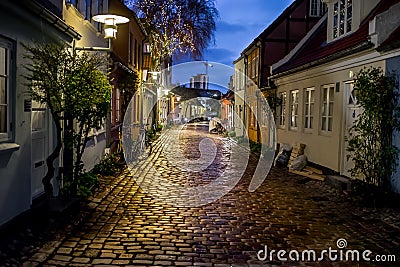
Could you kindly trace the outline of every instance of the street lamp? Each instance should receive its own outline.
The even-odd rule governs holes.
[[[105,38],[109,38],[114,39],[116,38],[117,28],[117,24],[123,24],[129,22],[129,19],[125,17],[116,15],[109,14],[105,14],[101,15],[95,15],[93,18],[94,21],[105,24],[104,26]]]
[[[117,25],[119,24],[123,24],[129,22],[129,19],[125,17],[117,15],[109,14],[100,14],[92,17],[93,20],[99,23],[105,24],[104,25],[104,38],[109,40],[108,41],[108,47],[75,47],[75,41],[74,44],[73,50],[99,51],[106,52],[112,52],[112,39],[116,39],[117,29]]]
[[[91,51],[106,52],[112,52],[112,39],[116,39],[117,29],[117,25],[127,23],[130,21],[128,18],[122,16],[110,14],[99,14],[92,17],[93,20],[99,23],[104,24],[104,38],[108,40],[108,47],[76,47],[76,43],[74,39],[72,50],[75,55],[77,50]],[[109,145],[111,141],[111,130],[110,126],[111,120],[111,114],[108,114],[106,121],[107,121],[106,126],[106,141],[107,145]],[[72,128],[72,122],[70,122],[66,125],[71,125]]]

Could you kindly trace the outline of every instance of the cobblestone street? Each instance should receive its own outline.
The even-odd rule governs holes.
[[[398,212],[390,209],[375,210],[355,206],[322,182],[316,181],[289,173],[285,170],[273,168],[261,187],[254,194],[247,191],[257,161],[251,157],[243,178],[239,182],[228,194],[209,204],[198,207],[186,207],[171,205],[181,196],[171,188],[171,195],[162,193],[160,187],[148,188],[151,195],[140,189],[136,180],[146,175],[155,175],[147,163],[152,162],[162,178],[170,182],[188,186],[205,185],[211,182],[226,169],[229,156],[228,149],[236,144],[217,135],[208,135],[206,127],[189,124],[180,135],[180,148],[183,154],[194,159],[200,157],[197,147],[204,134],[216,141],[216,157],[208,168],[200,172],[182,171],[168,161],[164,154],[168,144],[162,136],[156,144],[150,157],[141,166],[132,166],[132,172],[126,170],[119,176],[103,185],[90,200],[85,220],[63,234],[57,235],[28,259],[24,259],[24,266],[90,266],[101,265],[144,266],[336,266],[375,266],[377,263],[336,262],[301,262],[291,261],[287,263],[274,260],[258,261],[257,252],[268,246],[268,251],[312,250],[337,249],[337,239],[344,238],[348,245],[343,249],[372,250],[371,258],[378,254],[385,255],[396,255],[397,263],[384,263],[382,266],[399,266],[400,221]],[[151,197],[158,192],[160,197]]]

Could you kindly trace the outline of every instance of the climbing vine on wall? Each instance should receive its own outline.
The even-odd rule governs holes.
[[[355,80],[356,96],[362,110],[351,129],[347,139],[348,145],[347,149],[349,153],[348,158],[353,161],[354,166],[350,171],[353,176],[361,179],[370,184],[389,189],[392,173],[396,170],[398,157],[399,149],[392,144],[393,132],[400,130],[399,86],[394,75],[385,75],[382,69],[372,67],[362,69],[357,75]]]

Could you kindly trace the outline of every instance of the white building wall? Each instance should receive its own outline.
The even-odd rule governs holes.
[[[39,42],[50,42],[56,40],[62,40],[70,42],[72,39],[58,31],[52,26],[37,16],[27,7],[19,5],[19,1],[0,1],[0,36],[7,39],[15,45],[16,56],[14,64],[14,73],[9,77],[12,84],[11,93],[10,111],[13,115],[12,139],[4,142],[0,142],[0,227],[12,219],[30,208],[32,202],[31,185],[31,152],[31,112],[24,107],[25,102],[30,100],[26,84],[27,82],[24,77],[28,74],[24,66],[28,61],[24,56],[26,52],[22,44],[31,45],[32,41]],[[49,129],[49,150],[52,151],[55,143],[55,138],[52,134],[52,129]],[[11,145],[20,147],[15,150],[7,150],[6,147]]]
[[[286,143],[293,144],[297,142],[306,144],[305,154],[311,162],[327,167],[338,172],[342,172],[344,149],[344,122],[345,102],[344,95],[345,83],[353,81],[355,73],[365,66],[384,67],[385,65],[384,58],[376,52],[371,51],[355,56],[355,55],[345,58],[313,68],[298,72],[294,74],[275,79],[278,94],[285,91],[287,92],[286,110],[286,121],[284,129],[277,126],[277,135],[279,143]],[[330,84],[333,84],[335,88],[334,98],[333,125],[332,132],[325,132],[321,131],[322,86]],[[310,87],[315,87],[314,122],[314,126],[312,130],[304,130],[304,90]],[[299,89],[299,127],[294,130],[289,128],[290,110],[290,100],[289,102],[290,91]],[[339,87],[337,91],[337,82]]]

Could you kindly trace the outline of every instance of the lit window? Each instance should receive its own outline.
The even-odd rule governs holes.
[[[321,130],[324,131],[331,132],[333,127],[333,116],[334,96],[334,86],[332,85],[327,85],[322,88],[322,106],[321,115],[322,119],[321,124]]]
[[[299,105],[298,101],[299,95],[299,90],[292,90],[290,94],[290,127],[294,129],[298,127],[298,117]]]
[[[305,118],[304,124],[304,128],[307,129],[313,129],[313,125],[314,109],[314,97],[315,89],[313,88],[309,88],[305,89],[305,96],[304,107],[305,113],[304,120]]]
[[[286,108],[286,92],[281,92],[279,95],[279,96],[281,103],[279,113],[278,124],[280,128],[284,128],[285,124]]]
[[[325,14],[327,10],[327,5],[320,0],[310,0],[310,16],[315,17],[319,17]]]
[[[352,0],[341,0],[333,4],[333,38],[336,38],[349,32],[351,32],[352,28]]]
[[[11,60],[12,44],[0,38],[0,141],[8,140],[11,136],[11,115],[10,102],[11,104],[10,96],[11,92],[10,87],[10,78]]]

